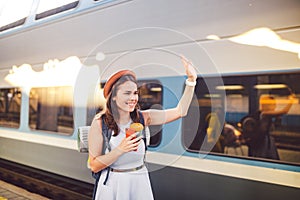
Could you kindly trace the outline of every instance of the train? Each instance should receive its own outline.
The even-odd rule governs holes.
[[[0,158],[89,183],[95,182],[87,165],[88,154],[78,150],[78,127],[89,126],[94,116],[102,109],[105,102],[101,93],[106,80],[114,72],[121,69],[131,69],[137,74],[140,93],[139,102],[141,109],[162,109],[176,106],[184,89],[185,73],[179,57],[184,56],[192,62],[198,74],[194,96],[187,116],[165,125],[149,127],[151,136],[146,158],[155,199],[285,199],[297,199],[300,194],[300,107],[299,103],[300,89],[298,82],[300,75],[300,0],[265,0],[261,1],[245,0],[192,0],[188,1],[172,0],[77,0],[55,1],[30,0],[26,1],[2,1],[0,14]],[[259,100],[261,95],[272,95],[280,109],[289,102],[288,97],[292,92],[295,95],[288,113],[274,120],[271,134],[274,139],[280,159],[249,156],[249,146],[241,140],[243,133],[239,126],[241,119],[259,109]],[[223,144],[222,151],[215,151],[212,146],[207,146],[207,115],[219,107],[223,112],[222,124],[226,122],[234,127],[237,134],[234,142]],[[223,136],[220,131],[218,137]]]

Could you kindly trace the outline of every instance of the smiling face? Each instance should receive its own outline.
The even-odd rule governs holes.
[[[123,75],[119,80],[114,83],[108,96],[106,105],[107,109],[106,113],[111,116],[112,116],[115,121],[119,121],[121,116],[122,117],[130,114],[136,115],[134,111],[137,111],[138,107],[137,102],[138,104],[138,95],[136,78],[134,76],[130,75]]]
[[[113,101],[115,101],[119,111],[120,112],[124,111],[125,112],[133,112],[138,102],[138,92],[136,83],[131,81],[127,81],[122,84],[118,86],[117,90],[116,95],[117,96],[113,97]]]

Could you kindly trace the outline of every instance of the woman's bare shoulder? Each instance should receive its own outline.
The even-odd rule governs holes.
[[[92,123],[91,124],[91,128],[93,128],[100,129],[102,125],[101,122],[102,118],[102,114],[96,114],[94,118],[93,119]]]

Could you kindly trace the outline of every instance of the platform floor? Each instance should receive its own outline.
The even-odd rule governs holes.
[[[37,194],[32,193],[28,191],[13,185],[0,180],[0,200],[49,200],[49,199]]]

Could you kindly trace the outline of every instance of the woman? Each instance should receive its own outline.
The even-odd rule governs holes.
[[[104,87],[104,96],[107,101],[105,115],[100,116],[96,116],[92,123],[89,135],[89,147],[90,167],[93,172],[97,172],[103,169],[99,182],[95,199],[116,200],[149,200],[153,199],[152,191],[147,169],[144,165],[145,145],[141,138],[135,135],[125,138],[125,129],[129,127],[132,122],[139,122],[138,99],[138,92],[135,74],[131,71],[127,70],[122,70],[110,77]],[[145,126],[154,125],[159,125],[168,123],[186,115],[191,102],[196,82],[197,74],[192,66],[185,58],[181,58],[188,77],[184,93],[176,108],[162,110],[156,110],[152,109],[140,111],[144,119]],[[109,142],[112,150],[102,154],[103,139],[102,130],[102,126],[101,121],[103,117],[108,129],[114,130],[112,136]],[[107,174],[107,169],[108,165],[111,169],[106,184],[103,184]]]

